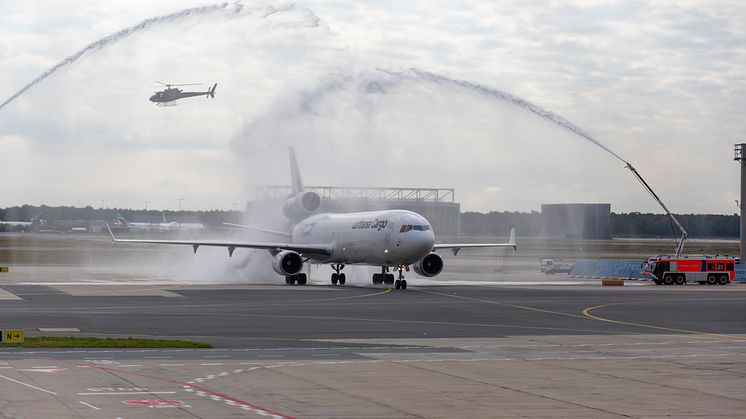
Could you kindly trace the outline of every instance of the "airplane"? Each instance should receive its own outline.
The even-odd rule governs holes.
[[[0,225],[23,226],[37,226],[45,224],[46,220],[42,218],[45,214],[45,212],[40,212],[36,217],[32,217],[30,221],[0,221]]]
[[[192,246],[194,253],[201,246],[226,247],[230,258],[237,248],[261,249],[268,250],[273,257],[272,268],[278,274],[284,276],[287,285],[307,285],[307,275],[302,272],[305,263],[330,265],[334,271],[331,275],[331,283],[344,285],[346,281],[345,273],[341,272],[346,265],[364,265],[380,267],[381,273],[372,274],[372,284],[393,284],[396,289],[406,289],[408,285],[403,273],[411,268],[418,274],[425,277],[434,277],[441,273],[444,263],[437,250],[450,249],[455,256],[463,248],[510,247],[517,251],[515,228],[511,229],[509,243],[443,244],[435,243],[434,232],[429,222],[419,214],[405,210],[390,210],[342,213],[320,213],[321,197],[315,191],[305,191],[293,147],[289,149],[292,188],[292,193],[282,205],[282,213],[294,224],[290,232],[256,229],[283,237],[287,242],[198,241],[139,239],[117,239],[109,228],[112,243],[132,243]],[[398,271],[398,279],[389,271],[390,267]],[[254,227],[237,225],[244,228],[255,229]]]
[[[163,223],[154,223],[130,222],[123,217],[120,213],[117,213],[113,224],[117,227],[126,228],[131,231],[173,231],[188,230],[203,229],[204,225],[200,223],[181,223],[173,221],[169,222],[166,221],[165,212],[162,212],[163,219]]]
[[[198,83],[182,84],[168,84],[155,81],[166,86],[166,90],[155,92],[149,99],[150,101],[155,103],[159,106],[175,106],[175,101],[182,98],[198,96],[202,96],[214,98],[214,95],[217,84],[216,82],[212,88],[204,92],[185,92],[173,86],[183,86],[198,85]]]

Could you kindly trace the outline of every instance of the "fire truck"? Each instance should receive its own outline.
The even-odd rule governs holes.
[[[727,256],[682,255],[674,256],[661,255],[649,259],[642,264],[642,275],[652,279],[658,285],[682,285],[688,282],[697,282],[701,284],[718,285],[727,285],[735,278],[735,265],[738,261],[738,258]]]

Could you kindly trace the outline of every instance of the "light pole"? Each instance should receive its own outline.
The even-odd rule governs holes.
[[[178,211],[181,212],[181,204],[184,199],[185,198],[179,198],[177,199],[178,203]]]
[[[148,209],[148,205],[150,201],[146,200],[145,203],[145,211],[149,210]]]

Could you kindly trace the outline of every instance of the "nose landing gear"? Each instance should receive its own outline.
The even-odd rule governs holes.
[[[398,278],[394,283],[396,289],[401,289],[403,290],[407,288],[407,282],[404,278],[403,272],[405,268],[404,266],[398,266]]]

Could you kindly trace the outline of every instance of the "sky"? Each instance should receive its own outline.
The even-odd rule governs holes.
[[[746,4],[742,1],[415,1],[201,2],[175,1],[81,1],[77,2],[0,0],[0,104],[67,58],[71,59],[0,108],[1,207],[26,204],[93,206],[162,209],[230,209],[254,199],[256,186],[289,184],[287,146],[295,146],[306,185],[453,188],[463,211],[539,211],[542,203],[609,202],[615,212],[662,212],[621,161],[632,163],[674,213],[737,213],[739,166],[733,159],[733,144],[746,140]],[[218,82],[215,99],[187,98],[172,107],[158,108],[147,98],[163,87],[155,82],[204,84],[183,88],[199,90]],[[618,155],[620,159],[590,141],[589,137]]]

